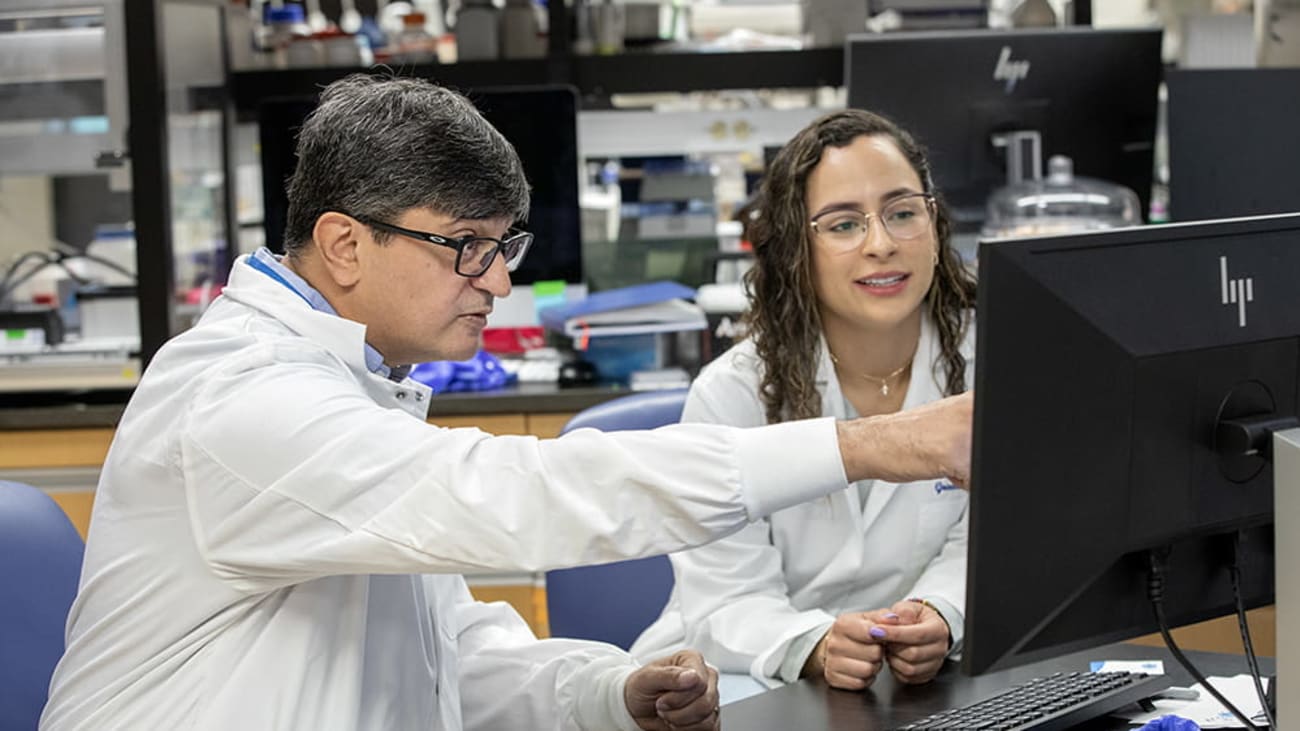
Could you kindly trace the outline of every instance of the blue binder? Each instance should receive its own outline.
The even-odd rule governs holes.
[[[697,293],[694,289],[673,281],[659,281],[599,292],[577,301],[545,308],[539,311],[539,318],[545,327],[574,336],[585,334],[592,336],[702,329],[707,326],[704,314],[697,306],[686,301],[694,298]]]

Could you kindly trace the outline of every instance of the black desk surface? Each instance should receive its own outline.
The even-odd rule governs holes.
[[[1055,659],[972,678],[964,676],[951,662],[931,684],[910,687],[895,682],[886,670],[866,692],[849,692],[829,688],[819,680],[806,680],[733,703],[722,709],[722,728],[727,731],[885,731],[944,709],[960,706],[992,696],[1008,686],[1060,671],[1088,671],[1090,661],[1160,659],[1174,686],[1190,686],[1194,681],[1165,648],[1115,644],[1067,655]],[[1244,656],[1197,652],[1184,653],[1205,676],[1230,676],[1249,672]],[[1131,728],[1124,720],[1103,718],[1077,728],[1090,730]],[[1272,658],[1260,658],[1262,672],[1273,674],[1275,666]]]

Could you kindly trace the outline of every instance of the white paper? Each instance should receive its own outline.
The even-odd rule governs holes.
[[[1095,672],[1117,672],[1144,673],[1150,675],[1164,675],[1164,669],[1163,660],[1106,660],[1104,661],[1094,661],[1090,663],[1090,671]]]
[[[1174,715],[1191,720],[1203,729],[1230,728],[1243,728],[1241,722],[1198,683],[1190,687],[1200,692],[1200,698],[1192,701],[1184,701],[1163,699],[1154,701],[1155,712],[1121,712],[1114,714],[1129,719],[1131,724],[1142,725],[1165,715]],[[1262,708],[1252,678],[1248,673],[1231,677],[1218,677],[1212,676],[1206,679],[1237,708],[1252,719],[1262,714]]]
[[[695,304],[681,299],[674,299],[655,303],[586,314],[569,318],[564,325],[565,334],[571,337],[623,335],[702,330],[708,327],[707,319],[702,309]]]

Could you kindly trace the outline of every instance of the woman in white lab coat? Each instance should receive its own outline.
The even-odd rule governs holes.
[[[965,390],[972,372],[974,280],[951,247],[949,217],[932,184],[928,163],[916,142],[890,121],[866,111],[849,110],[824,116],[800,132],[774,160],[764,180],[757,219],[750,228],[756,261],[750,275],[750,336],[705,368],[692,387],[682,421],[750,426],[816,416],[851,418],[903,411]],[[940,480],[897,485],[877,480],[854,483],[849,490],[775,513],[714,544],[672,555],[677,584],[661,617],[639,639],[632,653],[648,657],[682,645],[697,648],[724,672],[747,673],[769,686],[821,674],[833,687],[865,689],[885,666],[904,682],[927,682],[961,645],[967,532],[967,494]]]

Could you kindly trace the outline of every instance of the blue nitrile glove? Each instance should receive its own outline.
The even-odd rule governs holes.
[[[1194,721],[1174,715],[1166,715],[1151,721],[1137,730],[1140,731],[1200,731],[1200,727]]]
[[[409,377],[431,387],[435,393],[491,390],[503,387],[514,380],[514,376],[505,370],[498,359],[485,351],[479,351],[473,358],[460,362],[440,361],[421,364],[412,369]]]
[[[449,361],[424,362],[414,367],[408,375],[411,379],[427,385],[436,393],[446,392],[454,374],[454,363]]]

